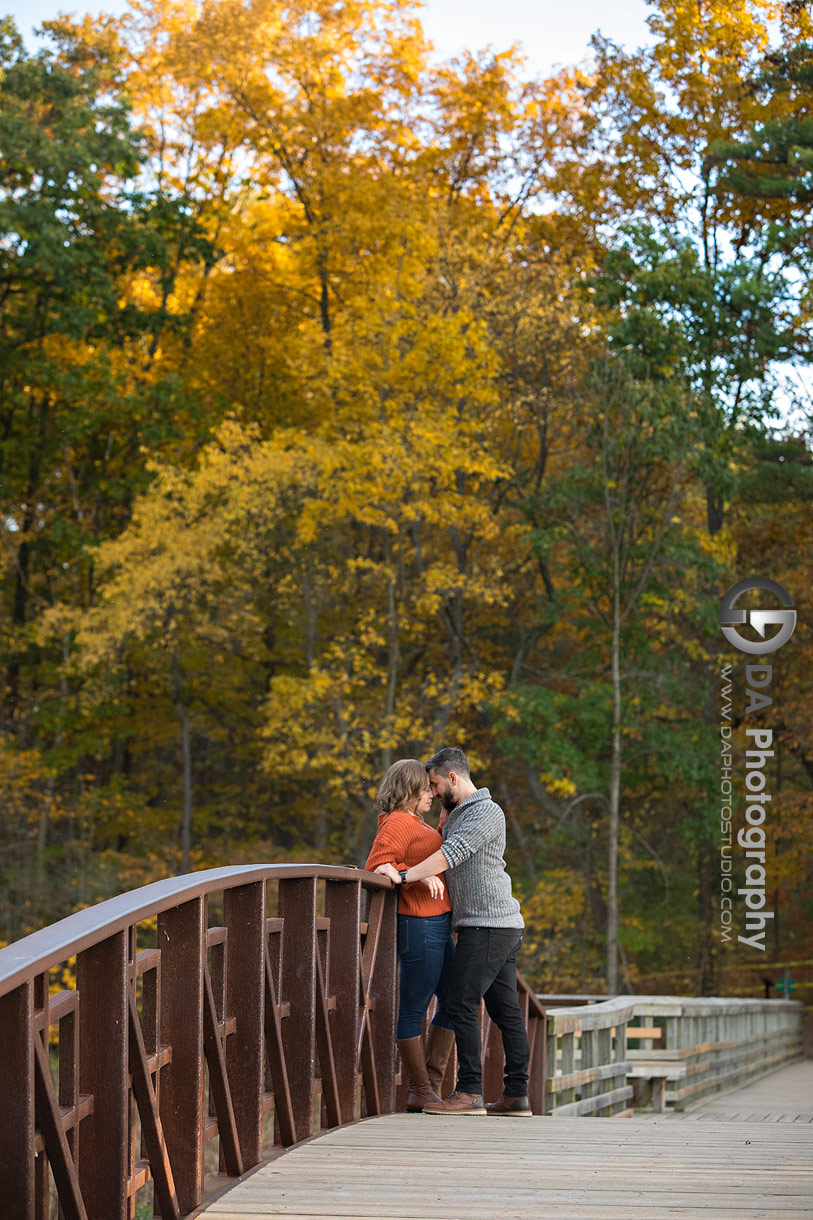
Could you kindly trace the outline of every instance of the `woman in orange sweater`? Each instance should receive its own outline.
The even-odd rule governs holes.
[[[398,951],[400,962],[400,1001],[397,1032],[398,1046],[410,1085],[406,1108],[414,1113],[440,1097],[438,1093],[455,1038],[453,1028],[445,1009],[445,998],[455,946],[451,934],[451,903],[443,877],[432,877],[420,882],[398,886]],[[425,767],[419,760],[405,759],[390,766],[377,793],[380,825],[365,866],[369,871],[386,862],[401,872],[441,848],[442,836],[423,821],[433,800]],[[438,999],[437,1012],[429,1029],[425,1053],[421,1037],[422,1022],[433,993]]]

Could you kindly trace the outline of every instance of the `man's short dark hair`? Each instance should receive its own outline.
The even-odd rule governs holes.
[[[443,747],[425,764],[427,772],[431,770],[437,772],[443,776],[448,776],[452,772],[470,777],[470,767],[465,753],[459,747]]]

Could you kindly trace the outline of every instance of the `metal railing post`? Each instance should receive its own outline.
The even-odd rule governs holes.
[[[317,884],[314,878],[281,881],[279,887],[279,912],[284,921],[281,999],[290,1003],[292,1015],[283,1024],[283,1039],[298,1142],[313,1133],[313,1088],[316,1048],[316,924]]]
[[[172,1047],[172,1060],[161,1070],[159,1102],[161,1119],[172,1165],[179,1205],[182,1211],[192,1211],[201,1201],[204,1182],[204,1147],[203,974],[206,950],[205,901],[201,896],[162,913],[158,916],[157,945],[160,952],[160,1040]]]
[[[129,1153],[128,1002],[128,933],[121,931],[85,950],[77,956],[77,987],[80,997],[80,1091],[93,1096],[93,1111],[82,1123],[80,1141],[79,1180],[88,1220],[125,1220],[127,1214]]]
[[[0,1192],[7,1220],[29,1220],[34,1213],[34,1159],[32,1153],[34,1138],[34,1057],[32,1011],[33,1007],[32,982],[26,982],[0,998],[0,1099]]]
[[[236,1018],[235,1033],[226,1040],[226,1058],[234,1115],[244,1170],[259,1163],[263,1154],[262,1109],[265,1079],[264,1022],[266,917],[265,906],[265,880],[261,880],[225,890],[224,895],[224,921],[228,931],[226,946],[226,995],[227,1015]]]

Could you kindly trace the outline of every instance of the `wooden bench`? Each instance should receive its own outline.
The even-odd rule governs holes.
[[[667,1080],[682,1080],[686,1078],[687,1068],[686,1064],[668,1063],[657,1061],[638,1061],[632,1064],[626,1076],[634,1082],[636,1108],[642,1108],[651,1099],[652,1110],[659,1113],[665,1111],[665,1086]],[[640,1082],[644,1082],[645,1087],[642,1089]]]

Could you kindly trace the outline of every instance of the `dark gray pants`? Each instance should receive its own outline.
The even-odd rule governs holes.
[[[482,1094],[481,1043],[479,1021],[479,1002],[484,999],[489,1016],[501,1031],[505,1056],[504,1092],[508,1096],[526,1096],[528,1092],[528,1068],[530,1053],[525,1024],[517,999],[516,954],[522,940],[522,930],[501,928],[463,927],[458,930],[458,940],[446,1002],[446,1010],[455,1030],[458,1058],[457,1091],[475,1094]]]

